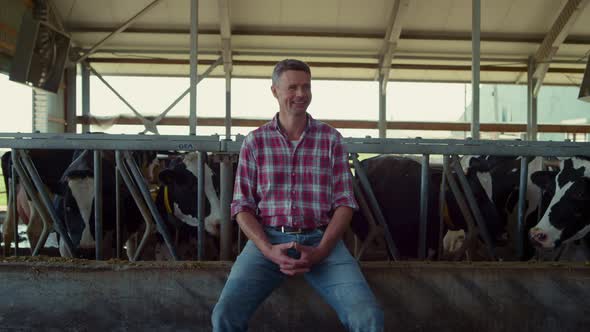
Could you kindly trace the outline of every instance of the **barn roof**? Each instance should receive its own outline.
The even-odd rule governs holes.
[[[231,52],[232,77],[268,77],[275,62],[286,57],[298,57],[311,63],[315,78],[334,79],[375,80],[392,59],[388,75],[391,80],[465,82],[471,81],[472,27],[472,0],[271,0],[200,0],[198,10],[198,48],[199,72],[203,73],[224,51]],[[580,85],[590,45],[590,10],[586,0],[495,0],[481,2],[481,82],[526,83],[527,64],[531,56],[536,59],[537,67],[547,64],[543,84]],[[151,75],[188,76],[190,45],[190,1],[162,0],[156,2],[125,30],[110,39],[88,58],[93,67],[102,75]],[[152,3],[154,0],[53,0],[53,5],[76,46],[86,51]],[[224,77],[224,68],[223,64],[213,70],[209,76]]]

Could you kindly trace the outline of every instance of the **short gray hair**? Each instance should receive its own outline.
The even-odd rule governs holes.
[[[277,63],[274,68],[272,75],[272,84],[274,85],[278,84],[278,82],[283,72],[290,70],[303,71],[311,75],[311,71],[309,66],[304,62],[300,60],[292,59],[284,59]]]

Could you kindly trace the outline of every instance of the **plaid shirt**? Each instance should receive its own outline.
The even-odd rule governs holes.
[[[232,217],[245,210],[253,213],[264,226],[286,226],[306,228],[314,228],[327,225],[334,210],[341,205],[357,209],[352,187],[352,178],[348,165],[348,155],[341,141],[342,137],[338,131],[328,125],[314,119],[308,114],[307,125],[299,141],[291,143],[279,126],[277,113],[273,120],[250,133],[245,139],[242,146],[235,180],[234,193],[231,209]]]

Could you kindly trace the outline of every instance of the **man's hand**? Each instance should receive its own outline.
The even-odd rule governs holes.
[[[329,253],[322,249],[324,248],[303,245],[295,242],[292,242],[288,248],[292,248],[300,253],[300,258],[295,260],[296,264],[295,268],[289,268],[289,266],[281,266],[281,272],[288,275],[292,276],[304,273],[309,271],[312,266],[322,261]]]
[[[272,261],[278,265],[282,273],[292,276],[305,273],[309,271],[309,267],[306,261],[301,259],[295,259],[288,256],[286,252],[290,249],[297,249],[300,245],[295,242],[290,242],[288,243],[277,244],[275,245],[271,245],[269,249],[264,252],[265,257]]]

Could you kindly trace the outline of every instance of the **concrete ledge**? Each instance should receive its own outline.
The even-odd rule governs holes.
[[[203,263],[187,262],[100,262],[54,258],[41,259],[28,257],[10,259],[0,263],[0,298],[0,329],[17,330],[95,331],[209,331],[211,312],[232,264],[220,262]],[[386,331],[584,331],[590,324],[590,268],[589,264],[513,263],[411,263],[364,263],[363,269],[374,291],[385,308]],[[293,278],[273,293],[255,314],[251,324],[251,331],[343,331],[335,314],[301,278]]]

